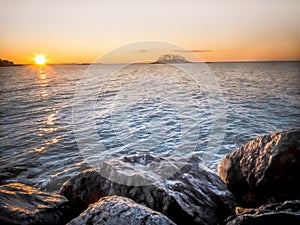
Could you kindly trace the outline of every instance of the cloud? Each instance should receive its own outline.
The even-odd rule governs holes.
[[[141,50],[136,50],[137,53],[146,53],[155,52],[164,51],[161,49],[139,49]]]
[[[212,52],[214,50],[190,50],[193,52]]]
[[[206,49],[200,50],[202,49],[193,49],[191,50],[172,50],[175,52],[194,52],[198,53],[203,52],[212,52],[213,50]]]
[[[138,50],[135,52],[140,53],[145,53],[149,52],[149,50],[141,49],[142,50]]]
[[[197,53],[204,52],[211,52],[214,50],[206,49],[194,49],[190,50],[180,49],[175,49],[170,51],[182,53],[187,52],[193,52]],[[146,53],[153,52],[164,51],[160,49],[141,49],[136,51],[138,53]]]

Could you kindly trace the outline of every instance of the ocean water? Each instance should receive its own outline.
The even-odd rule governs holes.
[[[223,157],[257,136],[300,127],[300,62],[271,62],[269,63],[208,63],[203,72],[204,79],[195,79],[183,70],[175,66],[154,64],[142,64],[121,68],[115,65],[63,65],[4,67],[0,68],[0,183],[17,181],[34,186],[42,190],[57,192],[64,181],[101,160],[111,159],[117,157],[145,153],[163,156],[181,155],[202,157],[206,165],[214,171]],[[186,70],[191,71],[197,68],[196,64],[191,63],[184,65]]]

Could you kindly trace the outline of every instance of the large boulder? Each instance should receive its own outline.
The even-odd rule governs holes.
[[[0,225],[36,225],[40,224],[47,225],[51,225],[64,224],[67,218],[66,214],[69,210],[68,201],[65,197],[57,194],[51,194],[44,192],[39,191],[32,187],[19,183],[13,183],[9,184],[0,186]]]
[[[99,200],[95,203],[90,205],[89,207],[76,218],[71,221],[68,225],[85,225],[89,224],[108,225],[119,225],[123,224],[130,225],[175,225],[174,223],[162,214],[152,210],[148,207],[142,206],[136,203],[132,200],[124,197],[116,196],[112,196],[110,197],[104,197]]]
[[[236,151],[226,156],[218,167],[218,171],[221,178],[235,196],[239,205],[244,206],[257,206],[268,203],[286,201],[284,200],[300,199],[300,130],[293,130],[289,131],[276,133],[259,137],[247,143]]]
[[[69,199],[73,209],[84,210],[90,204],[95,202],[101,197],[115,195],[128,197],[138,203],[148,207],[165,215],[178,225],[184,224],[195,225],[193,224],[211,225],[218,224],[230,215],[234,214],[235,200],[217,174],[203,167],[199,166],[200,161],[196,158],[192,158],[176,173],[168,178],[161,175],[159,171],[166,170],[172,171],[177,171],[176,168],[168,168],[168,165],[175,165],[181,160],[177,158],[167,158],[155,157],[148,155],[140,155],[138,156],[126,157],[116,160],[107,161],[105,165],[113,165],[109,171],[105,166],[102,169],[110,172],[111,176],[107,177],[102,176],[94,169],[87,170],[68,180],[63,186],[60,193]],[[147,181],[152,181],[151,184],[142,186],[125,185],[127,179],[128,183],[132,180],[138,177]],[[159,164],[156,171],[147,171],[136,173],[137,169],[151,164]],[[123,184],[111,181],[119,176]],[[131,175],[125,176],[126,170]],[[169,163],[161,163],[165,161]]]
[[[300,225],[300,200],[291,200],[283,203],[276,203],[264,205],[256,209],[245,210],[244,212],[239,214],[235,217],[231,217],[226,220],[225,224],[228,225],[254,225],[252,224],[259,225],[280,225],[284,224],[291,225]]]

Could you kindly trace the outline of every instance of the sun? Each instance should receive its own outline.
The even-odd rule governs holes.
[[[46,62],[47,61],[44,55],[38,55],[34,58],[35,64],[40,65],[44,65]]]

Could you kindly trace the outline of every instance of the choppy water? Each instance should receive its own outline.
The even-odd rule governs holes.
[[[296,62],[283,62],[281,63],[212,63],[208,65],[219,86],[218,90],[222,93],[221,107],[222,118],[215,118],[214,105],[208,97],[205,88],[190,77],[175,68],[164,65],[135,65],[128,69],[124,69],[105,80],[105,72],[115,65],[96,65],[97,69],[103,72],[81,78],[89,67],[84,65],[51,65],[41,68],[30,66],[0,68],[0,167],[2,182],[19,181],[49,191],[57,191],[63,181],[89,166],[84,160],[93,161],[95,154],[85,154],[85,146],[81,143],[88,143],[84,134],[89,134],[93,127],[97,132],[98,143],[96,147],[100,146],[100,152],[96,153],[102,159],[147,152],[162,155],[170,155],[180,153],[177,146],[182,146],[185,154],[201,157],[209,155],[212,132],[220,132],[225,137],[220,142],[217,150],[207,163],[213,170],[223,157],[254,137],[268,133],[300,127],[300,64]],[[85,78],[85,88],[75,87]],[[72,114],[74,103],[76,115]],[[185,66],[194,67],[193,63]],[[74,99],[74,95],[80,98]]]

